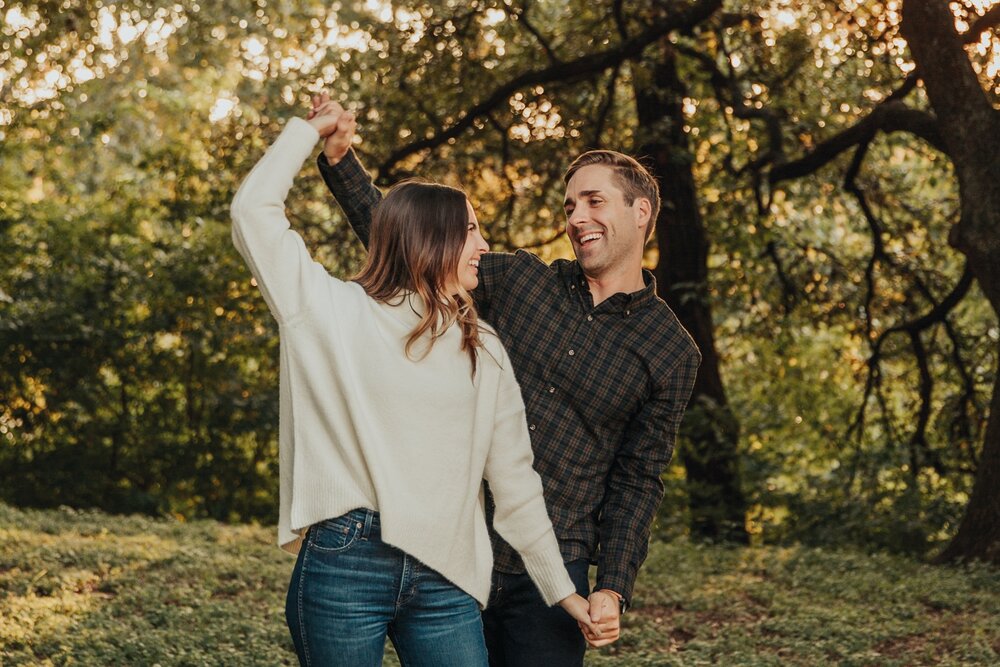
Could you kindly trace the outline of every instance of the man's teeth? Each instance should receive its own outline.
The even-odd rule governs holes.
[[[585,243],[589,241],[598,239],[602,237],[602,234],[598,233],[591,233],[580,237],[580,243]]]
[[[470,260],[468,265],[478,268],[479,264],[479,261],[477,260]]]

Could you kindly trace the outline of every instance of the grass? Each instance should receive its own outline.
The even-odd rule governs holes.
[[[112,516],[96,512],[20,510],[0,504],[0,665],[290,665],[296,663],[283,618],[284,592],[293,561],[273,545],[273,528]],[[633,609],[625,616],[622,640],[609,648],[588,652],[587,665],[1000,665],[1000,571],[983,566],[936,568],[901,556],[799,547],[732,548],[703,546],[682,542],[652,544],[635,596]],[[385,664],[397,664],[390,651]]]

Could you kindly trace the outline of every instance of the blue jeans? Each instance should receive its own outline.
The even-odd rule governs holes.
[[[559,606],[548,607],[527,574],[510,574],[494,571],[491,596],[487,607],[482,614],[490,667],[577,667],[583,664],[586,643],[575,620]],[[565,564],[579,595],[585,597],[589,595],[588,562],[585,558]]]
[[[403,666],[475,667],[488,665],[479,605],[473,598],[433,570],[403,552],[380,541],[379,514],[371,510],[359,509],[310,527],[299,552],[286,599],[286,618],[301,665],[380,666],[387,635],[392,642]]]

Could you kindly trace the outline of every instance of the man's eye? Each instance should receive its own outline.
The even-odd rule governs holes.
[[[590,201],[590,205],[592,206],[596,206],[601,204],[603,200],[597,199],[591,199]]]

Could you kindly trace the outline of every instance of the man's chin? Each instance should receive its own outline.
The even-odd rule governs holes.
[[[584,272],[589,274],[599,272],[602,266],[601,262],[596,257],[584,255],[584,256],[577,255],[577,260]]]

